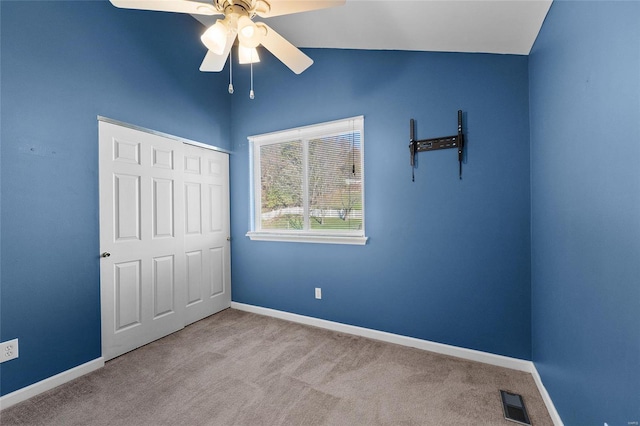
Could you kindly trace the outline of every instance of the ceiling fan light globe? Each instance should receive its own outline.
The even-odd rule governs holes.
[[[255,23],[251,19],[246,16],[241,16],[238,20],[238,36],[241,44],[248,48],[253,48],[257,47],[260,43],[260,33]]]
[[[217,20],[215,24],[210,27],[202,34],[201,39],[202,43],[212,52],[217,55],[221,55],[223,53],[227,40],[228,33],[228,29],[222,20]]]
[[[243,46],[242,44],[238,44],[238,59],[240,64],[260,63],[260,59],[256,48],[254,47],[251,48]]]

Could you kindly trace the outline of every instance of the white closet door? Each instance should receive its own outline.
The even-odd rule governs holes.
[[[182,176],[183,144],[164,137],[100,121],[99,126],[100,192],[101,294],[103,357],[108,360],[180,329],[185,325],[186,288],[183,282],[185,271],[184,238],[184,184]]]
[[[108,360],[180,329],[186,325],[222,310],[230,306],[229,175],[227,154],[183,143],[173,138],[100,120],[99,127],[101,282],[102,331],[103,357]]]
[[[183,166],[184,174],[184,225],[186,301],[186,325],[229,307],[231,302],[230,281],[229,204],[229,160],[227,154],[185,145]]]

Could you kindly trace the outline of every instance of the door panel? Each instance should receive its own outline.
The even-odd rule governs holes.
[[[140,304],[141,298],[140,260],[136,261],[120,263],[114,265],[115,275],[115,309],[116,315],[115,332],[119,332],[126,328],[139,325],[141,321],[141,308]]]
[[[214,248],[210,250],[210,266],[211,270],[209,292],[210,297],[216,296],[224,292],[224,253],[223,248]]]
[[[110,256],[101,259],[101,278],[103,357],[109,359],[176,331],[184,326],[184,307],[186,303],[186,289],[178,283],[184,275],[184,255],[182,173],[175,169],[175,158],[181,158],[183,146],[175,141],[159,136],[100,121],[100,192],[101,252],[109,252]]]
[[[210,232],[215,233],[223,232],[223,226],[224,218],[223,209],[225,205],[224,200],[224,195],[222,185],[209,185],[209,200],[210,222]]]
[[[114,174],[114,200],[115,202],[113,215],[115,216],[115,241],[132,240],[140,240],[140,176],[134,176]]]
[[[174,196],[173,181],[169,179],[153,179],[153,214],[152,218],[153,222],[153,239],[164,238],[170,238],[174,236],[174,231],[173,227],[174,223],[173,211],[174,201]]]
[[[187,269],[188,295],[188,304],[186,308],[186,324],[194,322],[230,306],[231,297],[230,290],[230,245],[228,240],[229,232],[228,155],[213,151],[204,150],[191,146],[185,146],[184,178],[185,192],[185,244]]]
[[[201,195],[201,186],[199,183],[187,182],[185,185],[185,207],[186,227],[185,231],[187,235],[200,235],[202,226]]]
[[[153,147],[153,167],[158,168],[162,168],[170,170],[174,170],[174,153],[172,150],[168,150],[156,147]]]
[[[203,301],[201,292],[203,279],[202,274],[202,269],[203,265],[202,260],[202,251],[186,252],[187,266],[186,268],[188,292],[187,307],[192,304]]]
[[[154,319],[164,315],[169,314],[174,312],[174,298],[173,296],[175,289],[174,256],[169,256],[158,257],[153,259],[153,263],[154,267],[153,272],[154,309]]]
[[[140,144],[136,142],[132,142],[118,137],[113,139],[113,158],[114,162],[119,162],[133,164],[140,164]]]

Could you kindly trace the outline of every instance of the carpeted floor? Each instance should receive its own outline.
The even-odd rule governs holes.
[[[231,309],[228,309],[169,336],[110,361],[101,369],[0,412],[0,425],[11,425],[370,425],[515,425],[504,419],[499,394],[500,389],[522,394],[534,426],[553,425],[530,374],[325,330]]]

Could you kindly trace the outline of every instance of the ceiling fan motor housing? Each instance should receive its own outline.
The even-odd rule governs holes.
[[[241,16],[248,16],[252,19],[256,14],[263,13],[268,13],[271,9],[270,4],[263,0],[214,0],[214,5],[218,11],[227,15],[236,13]]]

